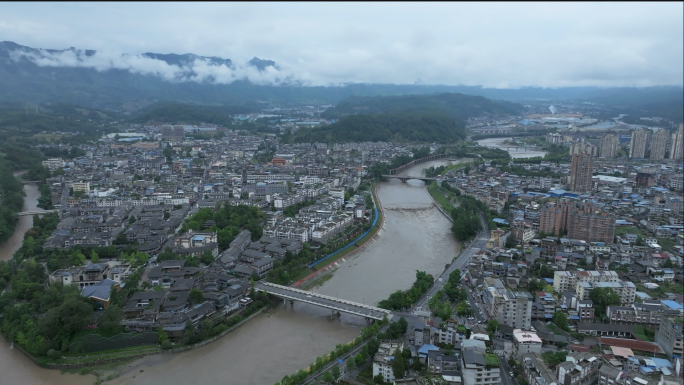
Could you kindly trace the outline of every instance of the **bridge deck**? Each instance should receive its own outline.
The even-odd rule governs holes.
[[[31,211],[19,212],[15,214],[17,215],[22,216],[33,215],[37,215],[35,214],[42,215],[60,211],[57,209],[52,209],[50,210],[39,210]]]
[[[266,282],[257,282],[255,285],[255,290],[264,291],[272,295],[289,300],[293,300],[318,306],[367,318],[378,320],[382,320],[385,315],[390,315],[391,311],[373,306],[358,303],[328,296],[298,289]]]
[[[383,178],[388,178],[399,179],[403,181],[406,181],[412,179],[420,180],[426,182],[431,182],[435,180],[436,179],[428,177],[412,176],[408,176],[388,175],[382,175]]]

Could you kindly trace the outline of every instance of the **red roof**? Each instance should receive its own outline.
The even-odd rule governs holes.
[[[584,352],[590,352],[590,348],[587,346],[581,345],[569,344],[569,348],[571,351]]]
[[[598,339],[600,344],[618,347],[629,348],[634,350],[638,350],[647,352],[664,353],[660,347],[656,344],[651,342],[632,340],[619,338],[599,337]]]

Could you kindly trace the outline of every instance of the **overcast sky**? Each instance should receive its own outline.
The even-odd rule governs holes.
[[[72,47],[98,50],[99,60],[76,63],[72,58],[52,58],[40,65],[80,65],[105,70],[110,66],[172,78],[178,74],[158,64],[128,58],[123,62],[111,59],[123,53],[137,55],[144,52],[169,53],[188,53],[229,58],[237,63],[236,68],[223,70],[194,68],[199,80],[206,80],[205,75],[226,82],[243,77],[262,82],[276,82],[289,77],[313,86],[353,82],[415,84],[481,85],[489,87],[629,86],[682,85],[684,81],[683,2],[649,3],[225,3],[0,3],[0,38],[31,47],[61,49]],[[280,69],[256,75],[242,64],[255,56],[276,61]]]

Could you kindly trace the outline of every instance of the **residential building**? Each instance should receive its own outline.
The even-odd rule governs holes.
[[[483,341],[472,340],[474,343],[462,348],[461,356],[462,358],[462,381],[463,385],[498,385],[501,378],[501,370],[498,356],[496,354],[486,353],[485,345]]]
[[[485,309],[488,313],[490,317],[495,319],[500,323],[515,328],[529,329],[531,325],[532,305],[533,298],[530,293],[524,292],[513,292],[507,289],[501,280],[497,278],[485,277],[486,290],[484,290],[483,301],[485,305]]]
[[[567,222],[568,237],[571,239],[578,239],[590,242],[597,242],[613,243],[615,234],[615,220],[609,213],[601,211],[598,207],[592,204],[586,203],[582,207],[569,210]]]
[[[678,160],[682,160],[684,156],[684,124],[680,124],[678,131],[672,134],[672,142],[670,152],[670,159]]]
[[[59,158],[50,158],[41,162],[43,166],[48,168],[51,171],[64,167],[65,163],[63,159]]]
[[[523,355],[522,360],[522,364],[523,370],[522,375],[529,385],[560,385],[554,373],[544,362],[540,354],[534,353],[528,353]]]
[[[609,306],[606,308],[606,312],[611,324],[637,324],[652,327],[660,324],[663,313],[663,306],[660,304],[640,303],[636,303],[630,306]]]
[[[540,211],[539,230],[549,234],[559,234],[563,231],[567,231],[569,239],[579,239],[591,242],[597,241],[607,243],[613,243],[614,237],[615,220],[612,215],[603,211],[600,207],[589,202],[580,203],[572,202],[566,199],[562,199],[557,204],[549,203],[543,205]]]
[[[680,357],[684,356],[683,327],[683,319],[681,317],[671,317],[663,316],[661,320],[659,327],[655,335],[655,341],[669,357],[676,355]]]
[[[533,353],[541,354],[542,341],[536,333],[531,331],[519,329],[514,329],[513,334],[513,340],[517,357],[521,358],[524,354]]]
[[[570,173],[570,190],[578,192],[586,192],[591,191],[592,185],[593,161],[593,156],[585,153],[572,154],[572,163]]]
[[[602,137],[600,144],[600,156],[603,158],[613,158],[617,156],[619,141],[618,135],[606,135]]]
[[[589,299],[589,294],[593,289],[600,288],[612,288],[619,296],[623,307],[624,306],[631,306],[634,302],[636,290],[636,286],[631,281],[621,281],[619,280],[615,282],[577,282],[576,292],[578,299],[585,300]]]
[[[599,378],[599,368],[601,361],[597,357],[590,353],[586,352],[574,352],[566,356],[566,361],[556,366],[556,376],[561,385],[588,385],[594,383]]]
[[[632,132],[631,137],[630,150],[629,154],[630,158],[642,159],[646,158],[646,154],[647,146],[649,135],[649,131],[642,129],[638,129],[633,131]]]
[[[394,353],[398,348],[401,352],[403,349],[403,342],[396,342],[382,341],[373,360],[373,376],[382,375],[386,383],[393,383],[395,378],[392,368],[392,364]]]
[[[667,143],[669,139],[670,135],[668,131],[664,129],[659,130],[654,132],[652,136],[650,151],[650,160],[661,160],[665,158],[665,154],[667,149]]]
[[[86,193],[90,191],[90,182],[74,182],[69,185],[69,186],[74,192],[79,191],[86,192]]]
[[[161,125],[162,137],[163,140],[176,141],[180,141],[184,139],[185,135],[185,131],[183,125]]]

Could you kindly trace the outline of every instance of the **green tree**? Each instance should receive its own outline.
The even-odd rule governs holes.
[[[190,344],[194,343],[196,338],[195,335],[196,329],[193,323],[189,321],[186,323],[185,338],[185,342],[186,344]]]
[[[91,262],[96,263],[100,262],[99,261],[99,256],[96,251],[97,250],[93,249],[90,254],[90,256]]]
[[[136,220],[135,216],[131,215],[129,218],[129,222],[128,220],[129,225],[135,223],[136,221]]]
[[[401,379],[405,377],[406,371],[405,361],[402,355],[402,352],[398,348],[394,351],[392,365],[392,370],[394,375],[396,379]]]
[[[365,361],[361,353],[357,353],[354,358],[355,365],[358,367],[362,365],[364,362]]]
[[[326,371],[323,373],[322,380],[323,381],[327,383],[332,384],[335,380],[333,377],[332,373],[330,371]]]
[[[204,302],[203,292],[198,289],[194,288],[190,290],[189,295],[190,300],[195,304],[199,304]]]
[[[81,299],[72,297],[66,300],[59,306],[48,311],[45,316],[38,321],[38,329],[39,333],[53,340],[64,340],[68,341],[75,332],[82,330],[90,321],[93,310],[92,306]]]
[[[214,256],[210,250],[206,250],[202,255],[200,259],[200,261],[206,265],[212,264],[211,263],[215,260]]]
[[[613,306],[620,305],[621,301],[619,296],[614,289],[610,288],[595,288],[590,291],[589,296],[593,303],[595,310],[596,317],[600,318],[606,316],[606,310],[608,306]]]
[[[355,367],[355,363],[353,357],[350,357],[346,362],[346,366],[348,370],[348,371],[352,371]]]
[[[161,326],[160,326],[158,330],[158,342],[159,344],[163,344],[164,342],[169,340],[169,339],[167,335],[164,331]]]
[[[104,330],[109,332],[120,331],[122,328],[121,322],[123,318],[124,313],[122,309],[114,304],[107,307],[102,314],[98,320],[98,324],[100,328]]]
[[[336,381],[340,378],[341,372],[339,367],[338,366],[334,366],[332,369],[332,373],[334,381]]]
[[[490,320],[486,328],[487,332],[491,335],[495,334],[497,332],[501,329],[501,326],[499,322],[495,320],[492,320],[491,322]]]
[[[568,323],[567,316],[561,311],[556,311],[553,315],[552,322],[557,326],[568,333],[570,330]]]

